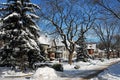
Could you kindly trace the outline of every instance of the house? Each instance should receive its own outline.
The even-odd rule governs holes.
[[[54,60],[57,59],[55,60],[64,59],[68,59],[69,53],[69,52],[66,48],[64,44],[63,44],[61,39],[55,39],[48,36],[42,35],[39,39],[40,45],[43,53],[45,53],[47,58],[50,60]],[[76,53],[74,50],[74,56],[75,58]]]
[[[96,44],[94,43],[88,43],[86,44],[87,46],[88,54],[90,55],[94,55],[94,53],[96,50]]]
[[[43,52],[46,57],[47,59],[48,57],[48,47],[49,49],[51,44],[50,43],[50,38],[46,35],[42,34],[38,39],[40,43],[40,47],[42,54]]]
[[[63,44],[61,39],[52,39],[51,44],[51,48],[49,50],[49,55],[50,53],[53,57],[53,52],[54,54],[55,59],[57,59],[58,60],[63,58],[65,53],[67,52],[67,51],[64,44]]]
[[[52,61],[53,60],[57,59],[62,58],[62,55],[65,49],[64,45],[59,39],[55,39],[43,34],[43,35],[40,36],[38,40],[39,40],[40,44],[41,52],[45,54],[47,56],[45,57]]]
[[[95,58],[104,58],[106,55],[105,50],[102,50],[98,48],[97,47],[94,55]]]
[[[60,39],[55,39],[54,43],[55,41],[56,52],[55,50],[56,56],[56,58],[62,58],[63,56],[63,52],[66,51],[65,45],[64,45]]]

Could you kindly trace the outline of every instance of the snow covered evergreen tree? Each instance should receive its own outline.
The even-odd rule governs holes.
[[[45,59],[40,52],[39,43],[38,38],[40,34],[39,31],[38,27],[35,23],[35,19],[36,19],[40,18],[38,16],[33,13],[35,13],[35,9],[39,9],[39,6],[30,2],[30,0],[7,0],[7,3],[2,3],[2,8],[0,8],[0,12],[1,11],[5,13],[3,17],[2,15],[3,25],[0,29],[1,32],[0,37],[4,42],[4,46],[1,48],[0,53],[1,58],[0,60],[2,65],[5,65],[15,67],[17,66],[21,69],[19,70],[23,70],[27,67],[32,67],[32,65],[36,62],[40,61],[44,61]]]
[[[84,32],[82,27],[81,30],[80,34],[81,32],[80,37],[81,38],[78,42],[77,45],[79,45],[79,48],[77,48],[77,57],[76,61],[86,61],[89,57],[87,53],[87,51],[85,41],[85,37]]]

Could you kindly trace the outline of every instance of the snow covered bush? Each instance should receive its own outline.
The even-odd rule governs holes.
[[[4,12],[3,16],[1,16],[2,18],[3,24],[0,28],[0,32],[3,32],[1,33],[0,34],[0,40],[3,40],[4,42],[4,44],[0,50],[0,54],[1,58],[0,60],[1,64],[5,65],[6,66],[11,66],[15,67],[18,66],[20,70],[23,70],[27,68],[28,67],[32,67],[32,65],[36,62],[44,61],[45,59],[40,52],[39,43],[38,39],[40,34],[39,35],[39,31],[38,27],[35,22],[35,18],[36,19],[40,18],[38,16],[34,14],[36,9],[38,9],[40,8],[36,5],[30,2],[30,0],[7,0],[7,3],[3,3],[0,9],[0,12]]]
[[[45,68],[38,68],[35,73],[31,79],[32,80],[59,80],[57,75],[54,69],[47,67],[43,67]]]

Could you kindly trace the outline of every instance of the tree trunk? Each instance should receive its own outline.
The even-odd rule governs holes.
[[[120,56],[119,50],[117,53],[117,58],[119,58]]]
[[[71,66],[72,62],[73,53],[70,53],[68,58],[69,60],[68,59],[68,64],[70,64]]]
[[[110,49],[108,48],[106,48],[107,58],[108,59],[110,59]]]
[[[110,52],[107,52],[107,59],[110,59]]]

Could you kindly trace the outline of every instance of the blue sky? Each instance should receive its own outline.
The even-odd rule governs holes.
[[[89,35],[89,34],[86,36],[88,38],[88,41],[98,41],[98,38],[95,35]],[[112,6],[112,8],[115,8],[116,9],[117,6],[116,5],[119,5],[115,2],[116,0],[111,0],[112,2],[110,6]],[[31,0],[31,2],[36,4],[40,4],[42,2],[42,0]],[[0,0],[0,3],[3,3],[4,2],[5,3],[7,0]],[[44,1],[44,0],[43,0]],[[113,3],[113,4],[112,4]]]
[[[97,41],[98,39],[96,37],[90,36],[87,35],[88,42],[89,41],[93,41],[93,40]],[[39,4],[41,3],[41,0],[31,0],[32,3]],[[0,0],[0,3],[3,3],[4,1],[4,3],[8,0]]]

